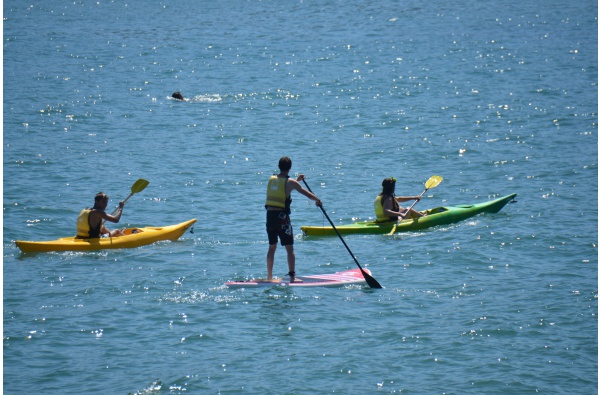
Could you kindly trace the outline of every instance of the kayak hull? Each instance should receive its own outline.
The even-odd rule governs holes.
[[[272,287],[276,286],[281,287],[340,287],[348,285],[360,285],[367,284],[359,268],[331,274],[302,276],[297,276],[296,279],[303,281],[291,283],[280,278],[271,281],[256,279],[245,281],[236,281],[226,282],[225,286],[232,289],[243,288],[251,288]],[[371,272],[367,269],[363,269],[367,274],[371,275]]]
[[[482,213],[497,213],[507,204],[515,198],[517,194],[510,194],[494,200],[475,204],[465,204],[453,206],[444,206],[434,208],[424,211],[427,215],[417,219],[406,219],[398,223],[395,232],[400,232],[417,231],[441,225],[447,225],[461,221]],[[394,221],[386,222],[365,221],[346,225],[341,225],[334,227],[342,234],[385,234],[391,232],[396,224]],[[330,226],[302,226],[301,229],[305,235],[314,236],[329,236],[336,235],[335,230]]]
[[[154,242],[166,240],[174,241],[180,238],[196,221],[196,219],[192,219],[178,224],[160,227],[127,228],[125,231],[125,236],[106,238],[80,239],[75,237],[66,237],[55,240],[43,241],[25,241],[17,240],[16,245],[24,252],[41,252],[64,251],[91,251],[109,249],[130,248],[134,248],[154,243]]]

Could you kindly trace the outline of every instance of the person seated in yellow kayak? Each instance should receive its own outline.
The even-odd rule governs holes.
[[[119,207],[116,215],[111,215],[106,213],[105,210],[108,204],[109,198],[105,193],[99,192],[95,197],[94,208],[87,208],[81,211],[77,220],[77,238],[93,238],[124,236],[124,230],[115,230],[111,231],[105,227],[103,222],[106,221],[118,223],[121,217],[124,205],[124,202],[119,202]]]
[[[398,203],[413,200],[419,201],[422,197],[418,196],[394,196],[395,191],[396,179],[392,177],[390,178],[385,178],[382,183],[383,190],[377,197],[374,202],[375,213],[377,222],[397,221],[399,217],[403,219],[408,218],[415,219],[424,216],[424,214],[413,209],[408,210],[400,206]]]

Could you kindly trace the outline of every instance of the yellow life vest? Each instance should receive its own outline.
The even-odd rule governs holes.
[[[82,238],[97,238],[101,237],[100,231],[102,225],[101,221],[96,229],[92,229],[89,222],[89,217],[92,210],[88,208],[81,211],[78,217],[77,222],[77,237]]]
[[[378,222],[395,221],[399,218],[397,217],[390,217],[385,215],[384,213],[383,202],[383,198],[392,198],[394,203],[395,202],[396,202],[393,196],[386,196],[378,195],[375,200],[374,202],[374,206],[376,217],[376,221]],[[397,207],[397,203],[393,205]],[[394,208],[399,209],[399,206],[398,208],[394,207]]]
[[[288,198],[286,194],[286,185],[288,177],[279,177],[276,175],[272,175],[269,180],[267,187],[267,196],[265,206],[270,206],[284,209],[288,208],[287,203]]]
[[[77,236],[83,238],[89,238],[91,228],[89,224],[89,215],[92,211],[89,209],[83,209],[80,213],[77,220]]]

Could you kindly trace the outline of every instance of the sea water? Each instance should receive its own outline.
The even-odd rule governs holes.
[[[597,3],[593,1],[361,1],[29,1],[4,1],[3,268],[3,385],[5,394],[548,394],[597,394],[598,366],[598,200]],[[336,225],[373,218],[373,202],[385,177],[396,177],[398,195],[419,195],[431,175],[443,176],[443,183],[428,191],[415,208],[477,203],[517,192],[517,203],[462,222],[413,233],[345,236],[350,251],[384,288],[292,289],[228,290],[225,281],[266,276],[265,184],[283,155],[293,158],[292,174],[303,174]],[[194,231],[178,240],[125,250],[23,254],[15,247],[14,240],[49,240],[74,234],[77,215],[100,190],[111,196],[110,211],[129,195],[132,184],[141,177],[151,184],[127,201],[119,226],[161,226],[198,218]],[[331,273],[357,267],[338,237],[302,237],[300,226],[329,224],[315,203],[294,192],[292,210],[298,275]],[[279,247],[274,268],[277,277],[288,273],[284,248]],[[168,97],[179,90],[188,100],[181,102]]]

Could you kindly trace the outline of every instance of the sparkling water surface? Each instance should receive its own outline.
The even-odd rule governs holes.
[[[587,1],[565,3],[554,0],[485,2],[243,1],[24,2],[4,1],[3,272],[4,394],[385,394],[597,394],[598,370],[598,274],[597,2]],[[517,192],[517,201],[499,212],[420,232],[344,237],[357,259],[385,288],[291,289],[229,290],[222,285],[229,280],[266,276],[267,243],[264,207],[266,181],[283,155],[293,158],[292,173],[303,174],[336,225],[373,218],[373,201],[385,176],[398,178],[397,194],[419,195],[430,175],[442,175],[443,183],[428,192],[416,208],[480,202]],[[120,226],[161,226],[198,218],[195,229],[176,242],[162,242],[140,248],[97,252],[22,254],[14,240],[48,240],[74,234],[76,217],[99,190],[110,194],[112,210],[140,177],[150,181],[148,188],[128,199]],[[315,204],[297,193],[292,206],[298,274],[323,274],[357,267],[338,237],[302,237],[299,226],[328,224]],[[284,249],[276,253],[275,275],[287,273]],[[171,101],[170,93],[180,90],[189,100]]]

